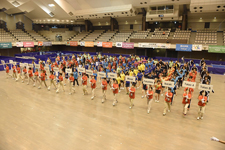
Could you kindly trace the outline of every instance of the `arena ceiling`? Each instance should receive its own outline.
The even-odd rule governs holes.
[[[150,7],[155,6],[169,5],[173,5],[177,11],[173,11],[179,21],[179,11],[182,7],[183,4],[187,4],[188,8],[190,9],[191,13],[199,13],[220,12],[220,13],[224,12],[225,6],[225,0],[0,0],[0,9],[5,10],[4,12],[11,15],[22,13],[29,18],[35,22],[42,20],[47,21],[46,22],[50,21],[61,22],[61,21],[68,22],[74,22],[78,20],[86,20],[108,18],[106,17],[120,18],[137,16],[143,12],[143,8],[147,12],[147,16],[152,14],[148,14]],[[151,19],[151,16],[148,16],[149,20]]]

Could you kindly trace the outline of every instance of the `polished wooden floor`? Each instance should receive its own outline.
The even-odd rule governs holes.
[[[129,104],[128,97],[123,89],[118,97],[119,104],[115,107],[112,106],[112,91],[107,90],[107,100],[103,105],[101,102],[101,92],[99,87],[96,91],[96,98],[91,101],[91,95],[82,95],[82,87],[75,87],[77,92],[73,95],[69,95],[68,86],[66,86],[66,92],[55,93],[55,90],[48,91],[44,88],[40,89],[11,79],[6,79],[4,71],[0,73],[0,150],[150,150],[224,150],[225,146],[217,142],[210,141],[210,136],[215,136],[221,139],[225,140],[225,100],[224,96],[225,90],[225,76],[219,75],[212,75],[212,83],[214,86],[215,93],[210,95],[210,101],[206,108],[205,115],[203,120],[196,120],[198,107],[197,102],[198,89],[195,90],[190,111],[184,119],[182,115],[182,98],[183,88],[178,90],[178,94],[172,107],[171,112],[164,116],[162,115],[164,106],[162,96],[159,103],[152,103],[152,111],[147,115],[146,99],[141,99],[141,89],[137,89],[134,109],[129,109]],[[90,85],[88,89],[90,92]]]

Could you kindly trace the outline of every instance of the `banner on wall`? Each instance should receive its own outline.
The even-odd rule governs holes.
[[[34,42],[23,42],[24,47],[34,47]]]
[[[102,47],[102,42],[97,42],[97,47]]]
[[[85,47],[94,47],[94,42],[85,42],[84,46],[85,44]]]
[[[112,44],[114,43],[111,42],[102,42],[102,47],[107,48],[112,48]]]
[[[122,47],[122,42],[116,42],[116,47]]]
[[[42,41],[38,41],[38,46],[43,46],[43,42]]]
[[[147,48],[156,48],[157,47],[156,43],[138,43],[138,47]]]
[[[43,46],[52,46],[52,42],[43,42]]]
[[[208,52],[215,53],[225,53],[225,46],[211,45],[209,45],[208,50]]]
[[[0,49],[12,48],[12,43],[10,42],[6,42],[4,43],[0,43]]]
[[[170,48],[170,44],[162,43],[156,43],[156,48],[166,48],[166,49]]]
[[[78,42],[76,41],[70,41],[70,46],[78,46]]]
[[[80,42],[80,46],[85,46],[85,42]]]
[[[66,44],[66,46],[70,46],[70,41],[67,41]]]
[[[192,46],[192,50],[195,51],[202,51],[203,47],[201,44],[193,44]]]
[[[134,43],[129,43],[123,42],[122,44],[122,48],[129,49],[134,49]]]
[[[191,52],[192,50],[192,44],[176,44],[176,51],[182,51]]]
[[[19,47],[23,47],[23,42],[16,42],[16,46]]]

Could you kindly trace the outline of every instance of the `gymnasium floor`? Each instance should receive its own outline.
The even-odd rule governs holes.
[[[141,98],[141,89],[137,89],[134,109],[129,109],[129,103],[128,98],[123,89],[118,97],[119,104],[115,107],[111,106],[113,101],[112,91],[107,90],[107,100],[103,105],[101,101],[100,85],[96,91],[96,97],[93,101],[90,94],[83,96],[81,86],[77,87],[75,95],[69,95],[68,86],[65,93],[61,92],[57,95],[54,90],[48,91],[44,88],[40,90],[33,86],[10,79],[5,79],[5,72],[0,71],[0,150],[150,150],[225,150],[225,145],[215,142],[210,141],[210,137],[213,136],[225,141],[225,100],[224,96],[225,88],[225,76],[219,75],[212,75],[212,82],[215,92],[210,94],[210,101],[206,107],[205,115],[203,120],[196,120],[198,107],[197,104],[198,89],[195,90],[190,110],[184,119],[182,115],[182,100],[183,88],[178,90],[178,94],[172,107],[170,112],[166,116],[162,116],[164,105],[164,97],[160,97],[160,103],[153,102],[151,113],[147,115],[146,100]],[[90,85],[88,89],[90,92]]]

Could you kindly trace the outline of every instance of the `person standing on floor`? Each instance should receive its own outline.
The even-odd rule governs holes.
[[[158,81],[157,79],[157,83],[155,83],[155,102],[159,102],[160,93],[161,93],[162,86],[159,79]]]
[[[135,98],[135,93],[136,89],[135,88],[136,84],[134,83],[132,83],[132,85],[129,89],[129,93],[130,107],[128,108],[132,109],[134,105],[133,102]]]
[[[45,70],[42,70],[42,72],[40,76],[41,80],[41,83],[39,87],[38,86],[39,90],[42,86],[43,83],[47,89],[47,85],[45,80],[46,78]]]
[[[48,89],[49,91],[52,84],[56,87],[54,88],[57,89],[56,85],[54,79],[55,81],[55,77],[52,70],[50,73],[49,79],[50,83]]]
[[[16,79],[17,78],[16,71],[16,65],[13,65],[12,70],[13,68],[13,74],[12,75],[13,79]]]
[[[34,77],[35,83],[34,82],[33,87],[35,87],[37,83],[38,80],[39,84],[40,87],[41,83],[41,82],[39,78],[39,73],[37,68],[34,74],[35,75],[35,79]]]
[[[186,116],[189,104],[190,104],[190,101],[192,97],[191,93],[189,93],[189,89],[187,87],[185,91],[184,90],[183,98],[183,102],[182,100],[183,106],[183,115]]]
[[[165,93],[165,99],[164,106],[165,104],[163,115],[164,117],[166,114],[167,109],[169,113],[171,110],[170,111],[171,106],[170,108],[171,104],[171,102],[173,94],[174,93],[172,93],[170,88],[168,88],[168,92]]]
[[[150,113],[151,108],[151,104],[153,100],[153,95],[154,93],[151,86],[149,86],[149,90],[147,92],[147,107],[148,105],[147,113]]]
[[[6,68],[5,69],[6,73],[6,77],[8,80],[8,76],[11,77],[13,76],[9,74],[9,68],[8,64],[6,64]]]
[[[75,85],[75,80],[76,82],[79,87],[78,78],[78,73],[75,67],[73,74],[74,79],[73,84],[74,87]]]
[[[63,78],[62,73],[59,73],[58,81],[59,79],[58,90],[57,88],[56,93],[59,93],[59,89],[61,86],[63,90],[65,93],[63,82]]]
[[[93,74],[91,78],[93,79],[90,80],[92,91],[92,95],[91,100],[93,100],[95,96],[95,92],[96,84],[95,76]]]
[[[198,98],[199,102],[198,100],[198,105],[199,107],[197,120],[201,119],[199,118],[203,119],[204,111],[205,113],[205,108],[207,100],[207,96],[205,96],[205,91],[202,91]]]
[[[33,78],[33,72],[32,68],[29,68],[28,74],[29,76],[27,85],[29,85],[31,79],[35,84],[35,80]]]
[[[117,105],[115,104],[119,102],[117,100],[118,88],[119,90],[118,80],[114,80],[114,81],[113,85],[111,89],[113,90],[114,99],[113,102],[113,106]]]
[[[87,83],[88,77],[87,79],[86,73],[83,73],[82,81],[83,89],[83,95],[86,95],[84,94],[88,95],[87,88]]]
[[[74,80],[73,73],[71,73],[69,79],[70,93],[69,93],[71,96],[73,90],[73,93],[75,93],[75,88],[73,88],[73,84]]]
[[[106,96],[107,84],[106,78],[103,78],[103,80],[101,84],[103,96],[102,103],[104,103],[106,99]]]

